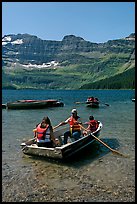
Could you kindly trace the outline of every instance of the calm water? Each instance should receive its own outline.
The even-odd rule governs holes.
[[[21,141],[25,138],[29,138],[33,135],[32,130],[35,126],[35,124],[39,123],[43,117],[47,115],[51,120],[53,126],[58,124],[61,121],[66,119],[70,114],[72,108],[77,108],[79,114],[83,122],[88,120],[89,115],[94,115],[94,117],[102,122],[104,126],[102,132],[102,137],[110,137],[117,138],[123,143],[125,139],[129,139],[129,134],[132,141],[134,140],[135,130],[135,103],[131,101],[135,95],[134,90],[86,90],[82,91],[76,90],[64,90],[66,91],[60,90],[3,90],[2,95],[2,103],[4,103],[21,99],[59,99],[63,101],[65,105],[64,107],[58,107],[41,109],[33,110],[2,110],[2,145],[4,153],[3,155],[3,159],[12,155],[13,159],[18,151],[20,155],[20,146]],[[98,97],[102,103],[99,109],[93,109],[88,107],[84,104],[77,104],[74,102],[84,102],[88,96],[93,96],[91,95]],[[106,107],[105,103],[110,104]]]
[[[135,103],[131,101],[135,96],[135,90],[2,90],[2,103],[4,103],[21,99],[58,99],[64,102],[65,106],[63,107],[48,108],[36,110],[10,110],[2,109],[2,158],[3,184],[7,182],[7,179],[10,179],[19,174],[23,175],[27,168],[34,170],[32,159],[28,157],[24,157],[20,149],[20,143],[25,139],[33,137],[33,133],[32,130],[35,126],[35,124],[39,123],[43,117],[47,115],[51,120],[53,126],[66,119],[70,115],[71,109],[76,108],[83,122],[87,121],[90,115],[94,115],[95,119],[100,120],[103,124],[103,128],[101,133],[100,138],[107,142],[107,138],[110,145],[113,149],[116,145],[114,141],[116,140],[119,146],[119,150],[131,155],[133,160],[134,153],[135,139]],[[74,102],[84,102],[88,96],[95,96],[99,98],[101,102],[100,108],[96,109],[89,108],[84,104],[77,104]],[[83,157],[82,159],[77,162],[73,162],[72,168],[77,166],[77,168],[82,161],[85,165],[85,161]],[[39,161],[41,166],[45,167],[49,161]],[[51,162],[50,164],[53,169],[60,165],[57,163]],[[90,155],[86,155],[86,159],[90,162]],[[59,166],[63,170],[65,163]],[[100,147],[105,150],[103,151],[107,151],[104,147]],[[105,103],[110,104],[106,107]],[[100,152],[101,155],[101,149]]]

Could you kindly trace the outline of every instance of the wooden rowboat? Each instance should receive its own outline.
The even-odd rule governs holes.
[[[87,107],[98,108],[99,106],[99,102],[98,98],[94,97],[88,97],[86,101]]]
[[[60,107],[65,105],[61,102],[57,100],[53,99],[49,99],[47,100],[19,100],[14,102],[10,102],[6,104],[6,108],[9,109],[37,109],[49,107]]]
[[[96,131],[91,134],[89,133],[85,136],[81,136],[81,138],[79,140],[75,141],[69,138],[70,139],[67,144],[51,148],[43,147],[38,147],[34,139],[31,139],[25,142],[21,143],[21,148],[24,154],[30,155],[33,156],[39,156],[51,158],[58,159],[64,159],[69,157],[73,155],[77,152],[85,148],[91,144],[95,141],[95,138],[91,135],[93,134],[97,137],[99,137],[100,133],[101,130],[103,126],[101,122],[99,121],[98,120],[99,125],[98,129]],[[62,141],[64,136],[63,136],[65,131],[68,130],[68,127],[64,127],[66,128],[62,128],[59,130],[54,131],[54,133],[55,137],[59,139],[59,141]],[[85,124],[84,126],[86,127]]]
[[[87,107],[95,108],[99,108],[99,102],[91,102],[87,104]]]

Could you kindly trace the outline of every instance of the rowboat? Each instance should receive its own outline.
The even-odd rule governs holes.
[[[64,106],[63,102],[58,101],[58,100],[53,99],[49,99],[47,100],[20,100],[13,102],[9,102],[6,104],[6,108],[9,109],[37,109],[49,107],[59,107]]]
[[[6,109],[6,104],[2,104],[2,109]]]
[[[99,106],[99,102],[98,98],[92,97],[88,97],[86,101],[87,107],[98,108]]]
[[[83,149],[92,144],[95,140],[95,138],[91,135],[93,134],[97,137],[99,137],[100,133],[101,130],[103,126],[101,122],[99,120],[98,123],[99,125],[96,131],[92,133],[90,132],[85,136],[82,135],[81,138],[75,141],[74,140],[69,138],[68,143],[64,145],[63,143],[61,146],[57,146],[52,148],[42,147],[38,147],[35,141],[35,139],[31,139],[21,143],[21,146],[20,144],[23,153],[28,155],[35,156],[40,156],[49,158],[60,159],[65,159],[72,156],[73,155]],[[55,138],[59,139],[59,141],[62,141],[64,137],[64,132],[68,130],[68,127],[66,127],[58,130],[54,130],[54,134]],[[87,127],[86,123],[84,126],[85,127]]]
[[[87,107],[95,108],[99,108],[99,102],[91,102],[87,104]]]

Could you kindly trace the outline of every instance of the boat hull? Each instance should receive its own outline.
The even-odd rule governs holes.
[[[50,107],[63,107],[64,105],[63,103],[56,100],[42,100],[26,101],[21,100],[19,101],[14,102],[10,103],[7,103],[6,106],[7,109],[38,109]]]
[[[2,104],[2,109],[6,109],[6,104]]]
[[[99,108],[99,103],[93,102],[88,102],[87,105],[87,107],[95,108]]]
[[[90,133],[86,136],[82,136],[79,140],[70,142],[70,143],[63,145],[62,145],[59,147],[51,148],[43,147],[39,147],[35,144],[34,143],[34,139],[28,141],[23,143],[21,143],[21,147],[24,154],[31,155],[31,156],[35,155],[36,156],[40,156],[49,158],[60,159],[64,159],[69,157],[73,155],[81,150],[85,148],[94,142],[95,140]],[[62,138],[64,134],[65,131],[69,129],[68,128],[64,128],[60,130],[54,132],[55,137],[58,138]],[[99,122],[99,126],[97,130],[93,133],[96,137],[99,137],[101,129],[102,129],[102,124],[103,123]]]

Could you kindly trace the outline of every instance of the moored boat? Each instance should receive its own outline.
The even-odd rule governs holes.
[[[57,100],[53,99],[49,99],[47,100],[20,100],[13,102],[9,102],[6,104],[6,108],[9,109],[37,109],[49,107],[62,107],[64,106],[63,102],[61,102]]]
[[[6,104],[2,104],[2,109],[6,109]]]
[[[133,97],[132,102],[135,102],[135,98],[134,99]]]
[[[99,108],[99,102],[91,102],[87,104],[87,107],[98,108]]]
[[[91,144],[95,141],[95,138],[91,135],[93,134],[97,137],[99,137],[100,133],[101,130],[103,126],[101,122],[99,120],[98,123],[99,125],[96,131],[92,133],[91,132],[89,133],[85,136],[81,136],[81,138],[80,139],[76,141],[71,140],[70,139],[68,143],[64,145],[58,146],[52,148],[42,147],[38,147],[36,143],[35,144],[34,139],[31,139],[25,142],[21,143],[21,147],[24,154],[30,155],[33,156],[33,155],[57,159],[64,159],[69,157],[73,155],[77,152],[85,148]],[[59,130],[54,131],[54,136],[60,140],[63,140],[64,135],[63,137],[65,131],[68,130],[68,127],[64,127],[66,128],[62,128]]]
[[[99,106],[99,102],[98,98],[94,97],[88,97],[86,102],[87,106],[87,107],[98,108]]]

